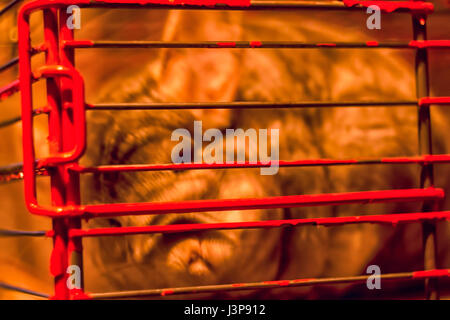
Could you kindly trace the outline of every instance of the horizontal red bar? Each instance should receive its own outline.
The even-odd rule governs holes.
[[[374,275],[360,275],[360,276],[325,278],[309,278],[289,280],[266,281],[249,283],[238,283],[217,285],[197,286],[173,288],[157,289],[139,290],[115,292],[101,293],[89,293],[80,297],[79,299],[103,299],[126,298],[139,297],[162,296],[174,295],[232,291],[259,289],[270,289],[288,287],[292,287],[309,286],[321,284],[359,283],[365,283],[367,279]],[[381,274],[379,277],[382,281],[389,280],[405,280],[450,277],[450,269],[434,269],[432,270],[398,273]],[[74,298],[77,299],[76,295]]]
[[[343,48],[347,49],[370,48],[399,49],[411,49],[424,48],[441,49],[450,48],[450,40],[415,40],[408,42],[379,42],[375,41],[359,42],[329,42],[325,43],[317,42],[281,41],[228,41],[224,42],[210,41],[193,41],[189,42],[171,41],[124,41],[84,40],[66,40],[62,43],[63,47],[78,48],[217,48],[258,48],[262,49],[267,48],[280,48],[300,49],[323,48]]]
[[[376,159],[346,159],[342,160],[322,159],[301,160],[291,161],[276,161],[265,163],[258,162],[254,163],[247,162],[243,163],[221,163],[205,164],[201,163],[163,164],[145,164],[123,165],[107,165],[92,167],[85,167],[75,164],[68,169],[81,173],[117,172],[145,171],[186,170],[216,169],[251,168],[269,167],[272,165],[277,165],[281,167],[321,166],[328,165],[359,165],[382,164],[404,164],[445,163],[450,162],[450,154],[444,154],[442,155],[429,155],[409,157],[391,157]]]
[[[434,270],[429,270],[419,271],[413,272],[413,278],[418,279],[430,278],[441,277],[449,277],[450,275],[450,269],[436,269]]]
[[[368,223],[391,224],[419,222],[427,220],[441,220],[450,219],[450,211],[444,211],[440,212],[427,212],[399,214],[379,215],[339,217],[277,220],[242,222],[213,223],[199,224],[186,224],[164,225],[140,226],[109,228],[85,229],[72,229],[68,232],[70,237],[86,237],[115,236],[162,233],[176,233],[212,230],[247,229],[266,228],[289,227],[293,227],[305,225],[331,226],[360,223]],[[48,231],[45,236],[53,237],[53,231]]]
[[[402,101],[399,100],[395,101],[350,101],[346,102],[326,101],[309,101],[287,102],[245,102],[241,101],[229,102],[214,102],[174,103],[114,103],[90,104],[86,104],[86,110],[110,110],[114,111],[123,110],[185,110],[198,109],[202,110],[211,109],[271,109],[278,108],[282,109],[287,108],[320,108],[343,107],[377,107],[412,106],[417,107],[419,101],[413,100]]]
[[[419,100],[419,106],[428,105],[433,105],[431,104],[440,105],[450,105],[450,97],[425,97],[420,99]]]
[[[421,48],[450,48],[450,40],[412,40],[414,41],[410,41],[409,45],[410,47]]]
[[[159,5],[182,6],[189,5],[196,6],[200,6],[213,7],[219,5],[226,5],[232,7],[246,7],[250,6],[250,0],[141,0],[137,1],[123,0],[96,0],[95,3],[110,3],[115,4],[119,3],[124,4],[155,4]]]
[[[213,211],[243,210],[277,208],[311,206],[336,205],[359,203],[365,204],[369,203],[392,202],[415,201],[436,200],[444,198],[444,190],[435,188],[420,189],[392,190],[326,194],[282,196],[256,199],[235,199],[213,200],[191,200],[175,202],[131,203],[101,204],[103,205],[89,205],[67,208],[69,215],[78,215],[83,214],[89,218],[110,216],[156,214],[200,212]],[[64,216],[65,208],[58,208],[55,216]]]
[[[194,9],[214,9],[225,10],[230,9],[249,10],[294,9],[310,9],[341,10],[363,9],[371,5],[378,5],[383,12],[407,12],[427,14],[432,13],[434,9],[433,4],[429,2],[417,1],[370,1],[344,0],[343,2],[337,1],[330,1],[274,0],[201,0],[141,0],[137,1],[125,0],[36,0],[27,9],[29,11],[51,7],[56,7],[74,5],[78,5],[82,7],[100,7],[117,8],[131,6],[135,6],[155,8]]]
[[[425,97],[418,100],[398,101],[350,101],[346,102],[326,101],[319,101],[279,102],[229,102],[203,103],[199,102],[191,103],[106,103],[91,105],[93,104],[86,104],[86,110],[171,110],[210,109],[263,109],[286,108],[317,108],[340,107],[370,107],[419,106],[428,104],[443,105],[450,105],[450,97]]]

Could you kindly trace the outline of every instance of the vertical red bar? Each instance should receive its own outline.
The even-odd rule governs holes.
[[[432,154],[432,139],[431,128],[430,105],[418,105],[418,122],[419,154]],[[429,77],[427,48],[419,48],[416,52],[415,61],[416,91],[418,99],[429,96]],[[436,226],[435,222],[428,221],[422,223],[423,237],[424,269],[429,270],[436,269],[436,255],[437,251],[436,234]],[[426,15],[413,15],[413,30],[414,40],[427,40],[426,31]],[[430,187],[434,185],[433,164],[423,164],[421,170],[420,187],[425,188]],[[425,278],[425,295],[426,299],[439,299],[438,282],[437,278]],[[428,201],[423,204],[422,212],[435,210],[436,201]]]
[[[72,79],[64,78],[60,79],[61,100],[63,108],[62,117],[62,141],[63,151],[68,151],[72,149],[75,143],[75,129],[72,104],[73,98],[73,86]],[[77,266],[80,273],[76,275],[80,281],[80,287],[71,291],[71,297],[82,292],[84,286],[82,250],[82,238],[68,238],[68,249],[67,264],[70,266]],[[80,205],[80,196],[79,173],[66,169],[74,163],[65,165],[63,180],[65,187],[66,194],[65,205]],[[67,8],[63,6],[60,10],[59,33],[59,37],[60,43],[65,40],[73,40],[74,36],[73,29],[70,29],[67,22],[71,13],[67,13]],[[70,68],[74,68],[74,49],[68,47],[64,48],[60,44],[60,60],[60,64]],[[68,218],[68,229],[81,229],[81,218]]]
[[[50,268],[52,274],[55,278],[55,299],[69,299],[74,296],[70,293],[79,293],[83,287],[81,239],[70,239],[68,235],[70,228],[81,228],[81,220],[77,218],[54,218],[53,222],[54,238],[54,246],[51,257]],[[49,133],[50,153],[53,154],[73,149],[75,133],[72,110],[70,106],[72,99],[72,80],[65,78],[58,79],[47,78],[47,102],[50,109],[49,120]],[[54,9],[44,9],[44,34],[47,51],[46,58],[46,65],[53,65],[58,64],[73,68],[73,51],[60,48],[60,42],[64,39],[73,39],[73,32],[66,26],[67,16],[65,8],[60,10]],[[80,204],[79,179],[79,174],[71,172],[66,168],[72,164],[66,164],[57,166],[50,171],[51,183],[52,205],[59,206],[76,205]],[[73,276],[79,277],[81,288],[76,288],[69,287],[68,266],[76,265],[80,273]]]
[[[65,219],[59,219],[57,218],[52,220],[54,229],[53,248],[50,264],[50,270],[55,279],[55,286],[54,299],[69,299],[69,292],[66,284],[67,280],[66,269],[67,271],[67,248],[68,246],[67,227]],[[49,149],[51,155],[62,151],[62,131],[61,127],[62,115],[62,109],[59,84],[59,80],[52,78],[48,78],[46,83],[47,85],[47,102],[50,110],[49,117]],[[57,9],[47,9],[43,11],[44,17],[44,36],[46,48],[46,65],[52,65],[59,64],[58,27],[58,14]],[[50,171],[52,204],[56,206],[60,206],[65,204],[65,187],[63,179],[64,171],[62,167],[57,167]]]

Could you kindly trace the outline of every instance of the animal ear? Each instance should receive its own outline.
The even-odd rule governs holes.
[[[239,69],[242,50],[233,48],[216,49],[196,48],[186,49],[168,49],[162,50],[155,76],[159,85],[159,92],[163,100],[174,102],[229,102],[234,100],[237,91],[239,76]],[[164,35],[166,37],[165,41],[178,41],[187,42],[206,41],[231,42],[238,41],[241,36],[241,30],[239,22],[239,16],[224,12],[176,12],[175,15],[169,16]],[[194,110],[194,115],[203,121],[205,126],[218,127],[225,127],[230,120],[230,110]]]

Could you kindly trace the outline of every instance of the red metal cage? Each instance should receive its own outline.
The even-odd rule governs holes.
[[[433,5],[427,2],[357,1],[349,0],[327,2],[302,1],[216,0],[142,0],[138,1],[120,0],[38,0],[23,4],[18,17],[19,43],[19,57],[0,67],[0,72],[18,63],[20,75],[18,80],[0,89],[0,101],[17,91],[21,93],[23,140],[23,165],[2,168],[1,173],[10,177],[6,179],[24,178],[26,204],[32,214],[47,216],[53,220],[53,230],[39,233],[22,232],[21,235],[40,235],[54,238],[51,259],[51,272],[55,279],[54,299],[98,299],[179,294],[322,284],[359,282],[366,281],[367,276],[317,279],[302,279],[204,286],[101,293],[87,293],[82,289],[69,289],[66,285],[68,265],[78,265],[82,271],[82,237],[91,237],[224,229],[253,228],[273,228],[286,226],[319,225],[328,226],[355,223],[394,223],[423,222],[425,271],[410,272],[380,275],[382,279],[425,279],[427,297],[437,297],[436,280],[450,275],[450,269],[436,269],[435,256],[435,221],[450,219],[450,211],[436,211],[434,204],[444,197],[444,191],[433,186],[433,163],[450,163],[450,154],[431,155],[431,136],[430,105],[450,105],[450,97],[429,97],[427,50],[432,49],[450,49],[450,40],[426,40],[426,17],[433,12]],[[86,148],[86,112],[93,110],[209,109],[334,107],[395,106],[417,106],[420,154],[414,157],[340,160],[326,159],[287,161],[279,161],[279,167],[385,164],[419,164],[423,170],[419,189],[389,190],[328,194],[283,196],[250,199],[204,200],[158,203],[131,203],[84,205],[80,203],[80,174],[98,172],[169,170],[188,170],[263,167],[272,164],[213,164],[107,165],[95,167],[84,167],[78,164]],[[256,50],[262,48],[321,48],[326,51],[335,48],[395,48],[415,51],[417,99],[413,101],[328,102],[256,103],[251,102],[211,103],[93,104],[85,102],[83,76],[75,69],[74,56],[77,48],[112,48],[247,48]],[[373,41],[361,43],[324,43],[252,41],[248,42],[184,42],[146,41],[95,41],[74,39],[74,33],[66,25],[68,6],[112,8],[147,8],[221,10],[262,10],[285,9],[361,10],[374,3],[387,13],[407,12],[411,13],[415,38],[408,43],[393,42],[381,43]],[[400,202],[401,201],[423,201],[423,212],[381,215],[223,223],[86,229],[81,228],[81,219],[113,216],[255,209],[306,206],[340,205],[354,203]],[[33,136],[33,117],[40,113],[48,113],[52,156],[36,160]],[[31,46],[29,17],[35,11],[43,11],[45,39],[43,44],[35,48]],[[52,206],[43,206],[38,203],[36,195],[36,175],[48,175],[51,180]],[[38,110],[32,106],[32,82],[46,80],[48,104]],[[45,51],[45,64],[34,72],[31,67],[31,56]],[[8,288],[43,296],[48,296],[10,286]],[[4,125],[20,120],[13,119]]]

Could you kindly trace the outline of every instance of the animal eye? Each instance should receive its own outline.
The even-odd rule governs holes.
[[[122,227],[122,224],[116,219],[109,219],[107,220],[109,224],[113,227]]]

